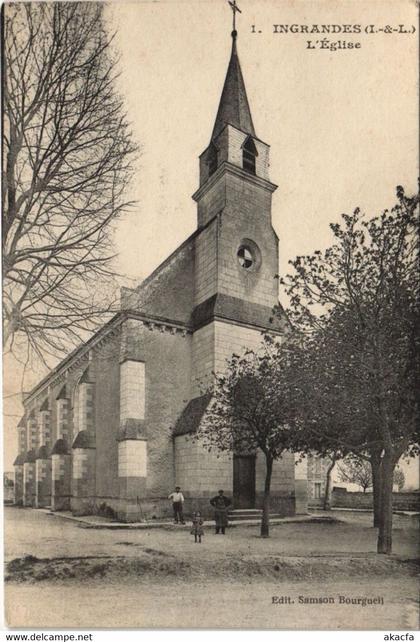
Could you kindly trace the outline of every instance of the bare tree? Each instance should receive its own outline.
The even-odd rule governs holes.
[[[365,460],[352,457],[353,458],[347,458],[338,468],[339,477],[342,482],[355,484],[361,487],[364,493],[372,486],[372,469],[370,463]]]
[[[115,92],[116,60],[103,20],[103,6],[98,3],[70,2],[50,3],[9,3],[3,7],[4,53],[3,227],[2,234],[3,258],[3,315],[5,348],[15,351],[23,349],[41,359],[64,352],[98,326],[113,309],[112,224],[131,204],[125,200],[125,192],[132,173],[132,163],[136,150],[124,112],[121,97]]]

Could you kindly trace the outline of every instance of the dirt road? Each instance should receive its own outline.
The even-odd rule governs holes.
[[[405,630],[418,628],[418,605],[416,601],[416,580],[389,579],[387,585],[367,579],[356,582],[335,582],[321,583],[314,581],[269,583],[265,581],[230,582],[209,581],[192,585],[182,582],[130,584],[109,582],[105,585],[98,582],[80,586],[22,585],[7,585],[8,620],[10,625],[17,626],[30,622],[31,627],[98,628],[102,627],[125,628],[170,628],[174,627],[195,628],[214,628],[331,629],[376,629]],[[385,604],[370,606],[330,604],[299,604],[299,597],[332,596],[338,600],[340,595],[347,597],[382,596]],[[295,604],[277,605],[272,603],[273,596],[289,596]]]
[[[414,559],[418,546],[418,530],[397,519],[394,535],[397,557],[378,556],[374,553],[376,534],[368,519],[350,519],[334,524],[288,524],[273,528],[271,540],[260,540],[257,528],[237,528],[230,530],[224,538],[206,531],[202,546],[194,544],[187,529],[142,531],[100,531],[83,529],[72,523],[31,510],[6,509],[6,561],[16,560],[9,567],[10,580],[6,585],[6,611],[9,626],[85,628],[105,627],[124,628],[170,627],[308,629],[412,629],[418,627],[418,584]],[[360,598],[369,598],[373,604],[351,603]]]

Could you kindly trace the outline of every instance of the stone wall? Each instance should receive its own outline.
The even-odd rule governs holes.
[[[216,293],[217,289],[217,231],[218,223],[216,218],[195,238],[195,272],[194,295],[194,305],[196,306]]]
[[[227,195],[226,206],[222,215],[219,236],[218,255],[218,291],[225,294],[272,308],[278,302],[278,281],[275,277],[278,272],[278,240],[271,224],[271,193],[259,185],[245,181],[238,175],[226,174],[226,191]],[[241,243],[246,244],[246,239],[252,240],[258,247],[261,254],[261,261],[258,269],[245,269],[240,266],[237,257],[237,252]]]
[[[217,372],[222,372],[226,367],[226,360],[231,357],[233,353],[239,354],[243,354],[247,349],[257,351],[262,348],[262,334],[260,330],[241,326],[220,321],[214,321],[214,327],[215,347],[214,345],[215,360],[214,367]]]
[[[18,428],[18,454],[20,454],[26,452],[27,447],[26,428],[26,423],[23,417],[22,422],[23,424],[23,421],[25,425],[20,425]]]
[[[146,314],[167,318],[181,322],[188,322],[193,305],[194,287],[195,241],[196,233],[194,233],[164,261],[135,289],[121,288],[121,309],[137,310]]]
[[[25,462],[23,466],[23,506],[29,506],[34,507],[35,505],[36,494],[35,481],[35,461],[31,462]]]
[[[331,506],[335,508],[373,509],[373,494],[370,492],[349,492],[344,488],[334,487],[332,492],[331,501]],[[420,511],[420,492],[402,492],[400,493],[393,493],[393,509],[401,511]]]
[[[215,367],[215,353],[214,349],[215,341],[215,323],[210,323],[194,332],[192,339],[192,366],[191,397],[193,398],[202,394],[201,388],[205,387],[211,383],[211,374]]]
[[[183,435],[175,438],[174,445],[176,466],[175,473],[176,484],[180,486],[185,497],[185,512],[189,514],[198,509],[206,516],[212,516],[212,509],[208,500],[215,495],[220,488],[224,489],[226,495],[231,497],[233,488],[233,467],[231,454],[222,453],[218,455],[214,452],[209,452],[203,446],[188,435]]]
[[[192,397],[199,396],[204,388],[211,383],[213,371],[222,372],[226,367],[226,360],[231,357],[233,353],[242,354],[248,349],[258,351],[262,346],[262,334],[260,330],[222,321],[214,321],[194,332],[192,339]]]
[[[310,454],[307,459],[308,475],[307,473],[308,483],[308,499],[312,506],[319,506],[323,505],[326,486],[326,482],[327,470],[331,462],[328,458],[320,456],[316,454]]]
[[[173,490],[175,482],[175,468],[172,431],[179,416],[190,396],[191,362],[191,336],[184,330],[154,325],[147,325],[132,318],[124,323],[121,351],[121,361],[140,361],[144,363],[145,391],[144,420],[139,419],[142,439],[146,441],[147,462],[147,476],[143,492],[137,491],[130,504],[126,518],[130,520],[140,519],[147,515],[159,517],[168,513],[170,506],[166,496]],[[109,504],[121,514],[125,511],[122,501]],[[114,444],[114,453],[118,452]]]
[[[16,505],[22,505],[23,501],[24,487],[24,466],[14,464],[14,475],[13,500]]]
[[[221,487],[227,496],[233,498],[233,462],[231,453],[208,452],[198,441],[187,435],[175,437],[176,484],[181,487],[186,499],[185,509],[187,513],[196,510],[200,510],[206,515],[212,515],[212,511],[209,501]],[[285,516],[295,514],[294,457],[293,453],[285,453],[281,460],[275,462],[273,466],[271,489],[271,511]],[[266,469],[264,456],[258,452],[256,459],[256,508],[262,508]]]
[[[52,454],[52,482],[51,503],[51,507],[53,511],[69,510],[71,503],[72,464],[70,452],[69,454]]]
[[[110,503],[110,499],[116,500],[119,495],[118,468],[118,436],[120,424],[120,368],[119,364],[121,335],[118,335],[97,350],[94,357],[95,377],[95,415],[96,435],[95,439],[96,447],[96,495],[98,504]]]
[[[64,439],[69,446],[72,440],[69,431],[69,408],[70,402],[68,398],[62,398],[56,400],[56,415],[55,434],[53,437],[53,445],[57,439]]]
[[[225,162],[230,163],[240,168],[243,168],[243,146],[249,135],[233,126],[228,123],[214,140],[213,151],[217,151],[217,168]],[[269,146],[260,140],[251,137],[254,143],[258,153],[256,157],[256,175],[266,180],[269,180]],[[209,178],[209,170],[208,159],[211,148],[209,146],[200,157],[200,186],[205,184]]]
[[[51,458],[38,458],[35,465],[36,495],[35,504],[37,508],[49,506],[51,505]]]
[[[231,125],[226,126],[228,138],[228,152],[227,161],[242,168],[243,164],[243,146],[249,135],[237,129]],[[252,138],[258,153],[256,157],[256,175],[269,181],[269,146],[261,141],[254,138]]]
[[[198,228],[202,228],[218,214],[224,209],[226,202],[226,182],[224,177],[217,177],[215,176],[205,189],[205,193],[199,198],[197,210]]]
[[[27,450],[29,451],[33,449],[36,450],[39,446],[39,435],[37,418],[36,414],[36,410],[37,409],[33,408],[29,416],[27,424]]]

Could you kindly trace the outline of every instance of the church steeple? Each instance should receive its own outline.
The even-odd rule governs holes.
[[[206,224],[216,208],[220,209],[225,196],[223,191],[230,181],[226,174],[241,176],[241,183],[255,183],[261,186],[263,180],[264,188],[272,191],[275,187],[269,180],[269,146],[256,136],[237,50],[237,32],[235,26],[235,14],[240,10],[236,4],[236,0],[228,0],[233,12],[232,49],[218,109],[209,145],[200,156],[200,188],[192,197],[198,202],[198,227]],[[213,196],[219,192],[220,200]]]
[[[213,140],[217,137],[227,124],[229,124],[242,131],[254,137],[255,133],[244,82],[236,46],[237,33],[234,29],[232,32],[232,50],[215,123],[211,138]]]

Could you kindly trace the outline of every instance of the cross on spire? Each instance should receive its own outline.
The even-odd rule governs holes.
[[[236,0],[227,0],[233,12],[232,51],[224,84],[212,136],[212,140],[218,136],[227,124],[229,124],[245,133],[255,137],[255,133],[243,78],[240,66],[236,43],[237,36],[235,18],[238,11],[242,13],[236,3]]]
[[[236,37],[237,34],[236,29],[236,12],[242,13],[236,3],[236,0],[228,0],[228,2],[232,10],[233,14],[233,26],[232,37]]]

